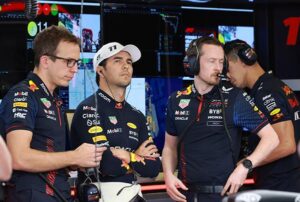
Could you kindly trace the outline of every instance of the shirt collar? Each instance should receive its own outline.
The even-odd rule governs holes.
[[[30,72],[27,76],[28,83],[30,90],[34,92],[38,90],[38,91],[42,91],[43,93],[49,97],[59,98],[58,97],[58,96],[54,91],[53,93],[53,97],[45,84],[38,75],[32,72]]]
[[[212,90],[207,93],[202,95],[202,96],[201,95],[197,90],[194,84],[193,83],[191,87],[192,89],[192,97],[196,97],[196,98],[198,97],[204,97],[208,99],[212,98],[215,94],[217,91],[218,93],[218,87],[217,85],[212,88]]]
[[[264,74],[260,76],[253,86],[253,88],[252,88],[250,93],[252,97],[254,95],[255,95],[260,86],[264,83],[263,82],[272,77],[272,74],[270,73],[265,72]]]
[[[104,100],[104,101],[109,103],[113,105],[116,109],[122,109],[125,105],[125,100],[122,102],[118,102],[116,101],[104,91],[100,89],[98,89],[97,94],[100,98],[100,99]]]

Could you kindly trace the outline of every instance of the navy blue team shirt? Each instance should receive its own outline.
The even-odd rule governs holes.
[[[185,184],[212,185],[224,185],[232,171],[234,170],[240,149],[242,128],[247,129],[252,132],[255,133],[269,123],[262,113],[258,111],[254,104],[250,102],[250,97],[243,91],[232,86],[225,81],[222,86],[215,86],[209,93],[202,95],[198,93],[194,85],[188,87],[171,95],[168,101],[167,107],[166,130],[170,135],[177,136],[182,136],[182,133],[191,122],[195,121],[186,132],[185,136],[180,143],[180,151],[178,155],[178,163],[179,177]],[[231,144],[224,127],[222,107],[225,108],[226,123],[232,140]],[[223,99],[220,98],[222,92]]]
[[[101,144],[105,143],[109,145],[109,147],[121,148],[131,153],[131,162],[127,165],[117,158],[115,158],[109,148],[104,152],[99,169],[101,181],[106,182],[122,182],[131,183],[137,180],[136,179],[135,174],[144,177],[153,177],[157,176],[161,168],[161,163],[159,158],[149,158],[138,156],[133,154],[143,142],[150,138],[151,133],[150,133],[145,116],[139,111],[126,102],[117,102],[100,89],[98,91],[79,104],[74,115],[71,128],[71,137],[73,148],[83,143]],[[97,102],[97,109],[96,106],[96,100]]]
[[[0,107],[1,134],[3,134],[6,139],[6,134],[15,130],[27,130],[33,133],[32,139],[30,147],[37,150],[51,152],[60,152],[65,151],[66,145],[66,123],[63,115],[62,102],[55,93],[52,97],[46,86],[38,76],[33,73],[29,73],[26,79],[11,88],[3,100]],[[32,189],[40,191],[54,197],[54,191],[39,177],[37,173],[31,173],[23,171],[14,171],[10,183],[15,184],[16,191]],[[66,196],[69,196],[70,188],[67,182],[67,174],[64,168],[63,169],[46,172],[45,175],[52,184]]]
[[[258,79],[251,90],[250,94],[258,108],[265,114],[271,124],[275,124],[284,121],[291,120],[293,124],[296,144],[300,138],[300,107],[299,102],[294,92],[283,82],[269,73],[265,73]],[[300,161],[296,151],[295,153],[270,163],[261,167],[256,168],[254,171],[255,180],[258,187],[280,190],[287,191],[300,191]],[[258,142],[257,138],[254,142]],[[287,183],[282,183],[284,181]]]

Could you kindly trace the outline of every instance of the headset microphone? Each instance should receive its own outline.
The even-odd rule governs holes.
[[[229,81],[229,79],[226,75],[219,73],[217,76],[223,81]]]

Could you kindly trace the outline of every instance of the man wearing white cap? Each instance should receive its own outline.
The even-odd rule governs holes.
[[[128,45],[124,46],[116,42],[112,42],[105,45],[95,54],[93,62],[95,72],[98,78],[99,89],[96,93],[85,100],[79,105],[75,112],[72,124],[71,131],[72,142],[74,147],[84,142],[94,143],[103,146],[108,146],[111,148],[104,152],[100,168],[100,176],[102,201],[106,202],[125,201],[130,201],[135,197],[141,196],[140,190],[140,186],[136,184],[136,175],[144,177],[153,177],[157,176],[161,168],[161,164],[156,146],[154,145],[148,129],[145,116],[139,111],[126,102],[125,96],[126,88],[131,81],[133,70],[132,64],[140,59],[141,53],[139,49],[133,45]]]

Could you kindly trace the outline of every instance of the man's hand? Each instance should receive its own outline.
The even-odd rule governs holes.
[[[188,188],[183,184],[181,180],[180,180],[175,176],[172,174],[171,174],[164,176],[164,177],[166,185],[166,189],[168,194],[174,201],[181,202],[185,202],[187,201],[185,196],[181,193],[179,192],[178,188],[180,188],[184,190],[188,190]]]
[[[96,147],[96,145],[94,144],[83,143],[77,148],[74,151],[75,156],[73,157],[76,159],[74,164],[80,167],[90,168],[99,166],[101,161],[103,152],[106,150],[106,147]]]
[[[115,157],[128,164],[129,162],[130,164],[130,153],[127,151],[123,149],[119,149],[112,147],[110,149],[114,157]]]
[[[225,194],[230,195],[236,193],[243,184],[246,178],[248,173],[248,169],[243,166],[242,164],[238,164],[238,165],[235,169],[231,174],[228,179],[221,194],[223,197]]]
[[[147,139],[149,140],[144,141],[135,152],[135,154],[136,154],[143,157],[155,157],[153,158],[159,157],[159,153],[158,152],[157,154],[158,150],[154,143],[153,145],[153,140],[151,139]]]

